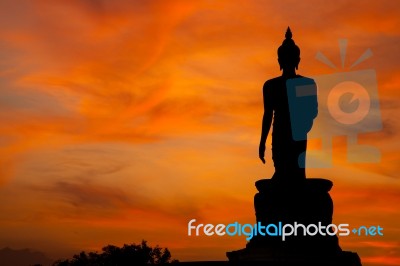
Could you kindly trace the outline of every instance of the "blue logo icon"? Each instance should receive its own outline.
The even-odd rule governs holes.
[[[336,73],[316,76],[311,79],[302,78],[287,80],[288,99],[292,130],[293,140],[314,139],[320,139],[322,144],[322,150],[308,150],[306,158],[300,156],[299,163],[306,164],[308,168],[323,168],[332,167],[332,138],[338,136],[347,136],[347,161],[351,163],[375,163],[380,161],[380,151],[374,146],[358,144],[358,135],[363,133],[381,131],[382,126],[377,85],[376,73],[373,69],[362,70]],[[339,43],[342,66],[344,68],[347,43],[347,40],[340,40]],[[373,55],[372,51],[368,49],[351,65],[350,69]],[[337,69],[334,64],[319,51],[316,58],[331,67]]]

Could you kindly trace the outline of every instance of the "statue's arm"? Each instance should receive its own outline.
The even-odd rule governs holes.
[[[259,157],[264,164],[265,162],[265,145],[267,137],[269,133],[272,121],[273,115],[273,110],[270,96],[272,95],[268,95],[268,87],[267,83],[266,83],[263,88],[264,109],[264,112],[262,122],[262,128],[260,141],[259,148]]]

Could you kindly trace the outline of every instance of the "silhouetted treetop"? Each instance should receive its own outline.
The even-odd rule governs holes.
[[[72,259],[60,260],[56,261],[52,266],[115,266],[148,265],[162,265],[177,261],[171,261],[171,252],[166,248],[162,248],[158,246],[152,247],[147,245],[147,243],[144,239],[139,245],[133,244],[124,244],[123,247],[119,247],[112,245],[108,245],[102,248],[102,253],[92,252],[87,253],[84,251],[78,254],[73,255]]]

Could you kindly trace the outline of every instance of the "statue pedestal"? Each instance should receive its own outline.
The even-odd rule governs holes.
[[[277,227],[270,227],[269,232],[279,234],[275,236],[256,234],[248,243],[244,249],[227,252],[230,263],[238,265],[283,265],[288,266],[306,265],[361,266],[360,259],[356,253],[342,251],[338,243],[338,238],[332,228],[328,231],[331,235],[317,231],[314,226],[310,226],[310,232],[316,234],[304,236],[304,229],[298,226],[297,236],[286,236],[284,242],[281,235],[273,229],[288,224],[295,225],[295,223],[303,225],[307,228],[310,224],[325,227],[332,223],[333,209],[333,203],[329,193],[333,183],[325,179],[306,179],[299,181],[286,181],[267,179],[263,179],[256,182],[256,187],[259,191],[254,198],[254,204],[257,222],[264,226],[273,224]]]

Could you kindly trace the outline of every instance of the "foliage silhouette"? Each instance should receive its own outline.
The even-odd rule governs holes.
[[[146,241],[143,239],[140,245],[132,244],[129,245],[125,244],[122,248],[112,245],[108,245],[102,248],[102,253],[92,252],[87,253],[83,250],[80,254],[75,254],[72,259],[60,260],[53,263],[53,266],[115,266],[148,265],[163,265],[178,262],[175,260],[171,260],[171,252],[166,248],[160,248],[158,245],[155,247],[148,246]]]

